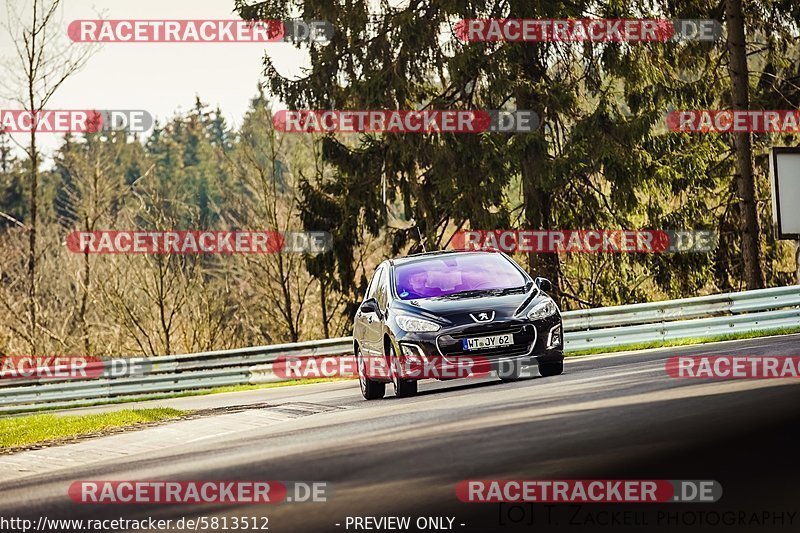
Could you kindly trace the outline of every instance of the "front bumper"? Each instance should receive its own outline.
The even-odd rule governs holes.
[[[479,374],[498,369],[510,363],[525,365],[563,361],[563,327],[560,315],[556,314],[549,317],[534,321],[523,319],[508,320],[483,324],[468,324],[456,326],[435,332],[417,333],[401,332],[396,336],[401,369],[413,368],[416,363],[427,365],[431,369],[441,369],[432,376],[426,375],[422,377],[433,377],[437,379],[451,379],[457,377],[465,377],[462,372],[447,372],[448,367],[468,365]],[[464,350],[462,339],[509,333],[514,334],[514,344],[506,347],[472,350]],[[418,378],[419,373],[401,371],[401,375],[408,379]]]

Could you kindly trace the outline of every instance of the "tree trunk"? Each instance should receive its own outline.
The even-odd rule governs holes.
[[[328,311],[327,306],[327,291],[324,277],[319,280],[320,283],[321,307],[324,339],[330,338],[329,323]]]
[[[747,132],[738,132],[733,134],[736,162],[736,180],[741,220],[740,225],[745,284],[748,290],[764,288],[764,279],[760,261],[760,233],[757,209],[755,198],[755,187],[752,155],[751,134]],[[727,38],[727,45],[729,53],[729,70],[732,92],[732,110],[749,110],[749,88],[748,71],[742,0],[726,0]]]
[[[28,263],[28,271],[29,285],[28,289],[29,307],[30,348],[32,356],[38,355],[37,330],[37,318],[36,253],[38,194],[38,158],[35,128],[30,132],[30,158],[31,162],[30,179],[31,186],[30,197],[30,217]],[[33,105],[33,99],[31,95],[31,102]]]
[[[29,155],[31,164],[30,171],[30,217],[28,263],[28,269],[29,327],[31,356],[38,356],[37,329],[37,302],[36,269],[37,212],[38,208],[38,157],[36,139],[36,127],[32,127],[30,133]],[[34,2],[30,37],[29,52],[27,56],[28,75],[27,84],[29,112],[34,113],[39,111],[36,106],[35,89],[36,80],[34,75],[36,64],[37,44],[38,2]]]
[[[551,212],[552,193],[543,189],[537,182],[541,177],[541,159],[537,161],[536,156],[526,157],[522,167],[523,193],[525,209],[525,223],[526,229],[540,230],[551,230],[553,224]],[[529,273],[535,277],[540,276],[548,278],[552,282],[553,288],[551,296],[560,304],[560,267],[558,253],[528,253]]]
[[[89,327],[86,318],[90,287],[91,277],[90,260],[88,252],[83,253],[83,289],[81,299],[81,303],[79,311],[79,321],[81,325],[81,330],[84,342],[84,353],[87,357],[91,356],[91,347]]]
[[[800,284],[800,242],[799,240],[796,244],[796,252],[795,256],[796,262],[796,282],[799,286]]]
[[[552,204],[554,193],[541,185],[548,171],[547,167],[548,149],[542,126],[537,132],[522,134],[533,136],[522,158],[521,165],[522,190],[525,215],[525,229],[538,230],[554,230],[552,216]],[[551,295],[560,305],[560,267],[558,255],[554,253],[528,253],[528,269],[530,274],[535,277],[539,276],[548,278],[552,282],[553,288]],[[544,124],[546,111],[536,97],[527,87],[519,91],[516,97],[517,109],[532,110],[539,114],[540,124]],[[526,49],[526,74],[534,81],[544,76],[545,68],[535,53],[535,45],[527,44]]]

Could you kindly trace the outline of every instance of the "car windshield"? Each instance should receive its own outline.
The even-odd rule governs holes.
[[[402,264],[395,267],[396,290],[400,299],[407,300],[425,298],[453,296],[462,293],[467,294],[474,291],[490,291],[519,288],[525,286],[526,280],[522,273],[508,260],[500,254],[488,253],[475,253],[447,256],[438,256]]]

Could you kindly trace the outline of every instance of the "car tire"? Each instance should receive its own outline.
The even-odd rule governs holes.
[[[539,363],[539,371],[541,376],[544,377],[559,375],[563,373],[563,361],[556,362]]]
[[[366,375],[365,363],[360,348],[357,348],[356,353],[356,357],[359,381],[362,395],[366,400],[382,399],[385,394],[385,383],[373,380]]]
[[[408,380],[400,378],[397,373],[397,369],[399,365],[399,360],[392,345],[390,345],[389,349],[390,369],[391,379],[396,397],[401,398],[405,398],[415,396],[418,391],[418,382],[415,380]]]

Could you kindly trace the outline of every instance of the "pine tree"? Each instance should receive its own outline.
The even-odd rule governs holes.
[[[330,227],[334,237],[333,261],[341,289],[356,295],[364,291],[365,277],[358,281],[352,253],[362,242],[362,229],[375,236],[386,230],[392,238],[392,253],[418,250],[415,227],[389,228],[389,215],[396,204],[406,221],[414,219],[431,248],[445,245],[457,228],[493,229],[514,226],[530,229],[632,228],[676,224],[676,229],[716,223],[707,206],[724,176],[715,171],[715,139],[665,132],[664,120],[669,107],[691,106],[716,99],[721,89],[706,79],[684,84],[675,74],[687,61],[709,52],[700,45],[669,42],[631,45],[616,43],[461,43],[451,36],[442,44],[439,28],[452,27],[460,18],[663,18],[685,14],[665,1],[650,12],[625,2],[419,2],[370,14],[366,5],[315,0],[292,3],[305,16],[330,21],[337,30],[328,46],[308,45],[311,68],[299,81],[282,78],[269,58],[264,59],[268,90],[292,109],[493,109],[510,108],[534,110],[544,125],[534,133],[463,135],[405,134],[363,135],[354,140],[330,134],[323,139],[323,160],[335,169],[335,178],[304,186],[304,221],[308,228]],[[643,300],[655,290],[697,292],[710,282],[713,262],[709,255],[686,256],[677,263],[662,257],[563,258],[552,254],[531,254],[527,261],[532,274],[551,277],[560,296],[591,305]],[[282,2],[268,1],[249,7],[237,2],[240,14],[247,18],[277,18],[289,8]],[[697,197],[683,198],[680,183]],[[387,184],[384,204],[382,182]]]

